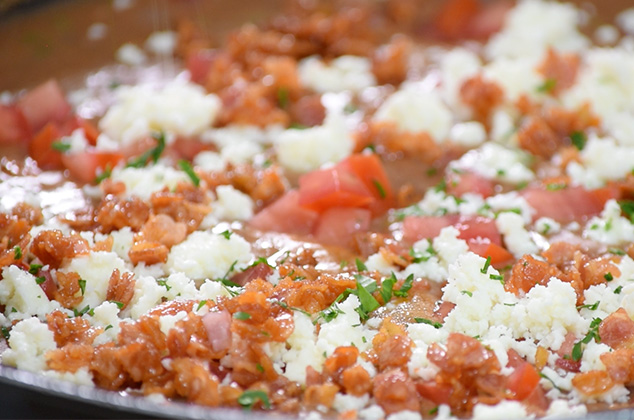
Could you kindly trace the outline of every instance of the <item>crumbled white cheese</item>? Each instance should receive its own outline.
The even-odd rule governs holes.
[[[634,241],[634,224],[629,220],[621,216],[621,208],[616,200],[611,199],[606,202],[604,209],[600,216],[596,216],[589,220],[583,232],[583,237],[608,245],[617,245],[625,243],[630,243]]]
[[[601,187],[608,181],[622,178],[634,169],[634,147],[623,146],[619,146],[613,138],[600,138],[594,135],[590,135],[585,147],[580,153],[580,157],[581,163],[575,162],[569,163],[566,170],[574,183],[592,189]]]
[[[580,16],[579,12],[573,5],[539,0],[523,0],[514,8],[510,12],[507,16],[502,30],[493,36],[485,48],[486,54],[490,59],[502,56],[513,57],[540,56],[550,47],[563,51],[579,51],[587,47],[589,42],[577,29]],[[539,31],[534,30],[539,27]]]
[[[565,400],[557,399],[552,401],[548,409],[545,417],[542,418],[547,419],[552,419],[570,417],[579,418],[583,418],[587,413],[587,409],[585,405],[575,405]]]
[[[516,150],[510,149],[495,143],[486,143],[478,149],[473,149],[465,154],[458,160],[451,163],[451,167],[460,170],[470,170],[486,178],[514,184],[528,182],[534,179],[535,175],[528,167],[529,161],[529,156],[520,150]]]
[[[363,409],[358,412],[359,420],[380,420],[384,419],[385,415],[383,409],[379,406],[375,404]]]
[[[58,301],[50,301],[41,287],[37,284],[35,276],[27,272],[22,270],[15,265],[7,266],[2,269],[2,281],[0,281],[0,303],[6,307],[5,312],[6,317],[10,320],[21,319],[35,315],[43,319],[50,312],[60,307]]]
[[[361,91],[365,88],[376,85],[376,80],[372,72],[370,60],[368,58],[348,55],[343,55],[327,63],[318,57],[314,56],[301,60],[298,66],[299,78],[303,85],[320,93],[333,92],[339,92],[347,90],[355,92]]]
[[[391,95],[380,107],[374,115],[374,119],[378,121],[390,121],[395,123],[399,129],[411,132],[426,132],[438,143],[445,141],[451,128],[453,117],[451,111],[442,101],[438,94],[433,91],[426,91],[421,87],[414,84],[410,84]]]
[[[608,345],[601,343],[597,343],[593,340],[588,343],[584,349],[581,361],[580,372],[585,372],[593,370],[605,370],[606,368],[599,356],[604,353],[611,352],[612,350]]]
[[[66,272],[77,272],[81,279],[85,280],[85,288],[82,301],[78,306],[82,308],[88,305],[93,308],[101,304],[106,298],[106,294],[110,278],[114,270],[118,269],[121,274],[126,273],[125,263],[113,252],[98,251],[100,252],[91,252],[87,255],[79,256],[71,260],[70,264],[61,271]]]
[[[594,33],[594,37],[597,43],[606,45],[607,44],[615,44],[618,40],[620,35],[618,29],[613,26],[608,24],[598,26]]]
[[[147,276],[136,278],[134,290],[134,294],[129,306],[125,311],[129,311],[131,318],[137,319],[155,307],[161,302],[163,297],[167,292],[166,287],[157,283],[155,278]]]
[[[337,412],[342,413],[346,411],[353,410],[357,411],[362,409],[366,406],[369,401],[369,395],[365,394],[358,397],[349,394],[337,393],[333,403],[333,407]]]
[[[244,269],[249,262],[253,260],[250,244],[235,232],[227,239],[223,235],[198,231],[190,234],[185,241],[172,247],[165,266],[171,273],[181,272],[191,279],[197,280],[206,279],[218,279],[230,274],[232,270],[237,271]]]
[[[280,163],[283,167],[292,171],[303,173],[317,169],[326,163],[335,163],[349,155],[353,150],[354,142],[346,126],[344,117],[338,113],[328,112],[323,125],[305,129],[287,129],[276,138],[275,147]]]
[[[210,151],[204,151],[197,154],[194,158],[193,163],[198,167],[206,171],[214,172],[215,171],[221,171],[225,169],[226,163],[222,156],[218,153]]]
[[[103,302],[102,304],[94,308],[92,317],[87,313],[82,317],[88,318],[93,326],[104,328],[104,332],[96,338],[94,344],[97,345],[104,344],[107,342],[116,340],[120,330],[120,320],[118,316],[119,308],[114,302]]]
[[[538,87],[544,83],[543,76],[536,69],[542,57],[522,57],[520,58],[501,58],[488,64],[484,69],[485,78],[494,82],[499,85],[503,89],[506,99],[512,101],[516,101],[521,95],[525,94],[532,98],[537,98],[540,94]]]
[[[394,413],[390,415],[385,419],[387,420],[422,420],[422,417],[420,413],[412,411],[399,411],[401,412]]]
[[[409,324],[407,327],[408,334],[414,345],[412,349],[412,355],[408,364],[408,371],[412,377],[419,377],[425,380],[429,380],[434,378],[439,369],[427,359],[427,352],[429,345],[435,342],[444,342],[448,336],[448,332],[444,329],[437,329],[433,326],[428,324],[421,323],[419,324]]]
[[[477,74],[481,68],[481,61],[477,54],[465,48],[455,48],[442,55],[440,66],[442,81],[440,88],[442,92],[443,98],[450,106],[455,111],[459,114],[466,114],[468,111],[461,102],[459,93],[462,85],[467,79]]]
[[[174,315],[164,315],[159,318],[160,328],[161,332],[163,332],[166,336],[170,330],[174,327],[177,322],[187,317],[188,313],[184,311],[180,311]]]
[[[252,161],[255,156],[262,152],[262,148],[259,144],[245,141],[237,141],[223,147],[220,154],[224,162],[228,162],[237,165]]]
[[[344,313],[339,313],[336,318],[327,323],[322,324],[316,344],[316,349],[319,354],[332,354],[336,347],[342,346],[353,345],[357,347],[361,353],[370,348],[372,344],[372,339],[377,332],[372,330],[360,322],[359,314],[354,310],[360,305],[359,299],[354,295],[350,295],[347,299],[338,304],[338,308]]]
[[[174,50],[177,44],[177,34],[172,31],[158,31],[151,34],[147,39],[145,43],[145,48],[155,54],[160,55],[166,55],[171,56],[174,52]]]
[[[111,106],[99,123],[100,128],[112,139],[125,145],[129,144],[142,137],[150,136],[153,132],[162,131],[177,135],[192,136],[200,134],[213,123],[221,107],[221,100],[215,95],[206,93],[202,87],[186,82],[176,80],[157,90],[150,85],[123,86],[116,90],[116,103]]]
[[[86,36],[88,40],[93,41],[97,41],[103,39],[107,35],[108,29],[106,24],[100,22],[96,22],[91,25],[87,30]]]
[[[561,231],[561,226],[558,222],[553,219],[547,217],[543,217],[536,220],[534,224],[534,229],[538,232],[545,235],[548,234],[553,234],[557,233]]]
[[[169,275],[168,279],[163,279],[167,289],[168,289],[165,297],[169,300],[185,300],[194,299],[198,296],[198,291],[196,288],[195,282],[182,273],[178,272]]]
[[[120,62],[132,66],[140,66],[144,64],[147,60],[145,53],[137,45],[130,43],[126,43],[121,46],[116,52],[116,59]]]
[[[534,418],[534,416],[529,416],[524,406],[521,402],[517,401],[504,400],[493,406],[480,403],[476,404],[473,410],[473,420],[504,420],[509,419]]]
[[[43,372],[44,376],[72,383],[79,385],[90,387],[94,387],[93,377],[92,372],[89,371],[88,367],[84,366],[74,372],[62,372],[50,370]]]
[[[527,224],[531,222],[535,211],[526,200],[525,198],[515,191],[509,191],[511,192],[494,195],[486,199],[486,205],[489,209],[483,209],[478,212],[480,214],[492,218],[497,214],[503,212],[513,212],[519,214],[523,219],[523,224]]]
[[[231,221],[238,220],[242,221],[250,219],[254,213],[254,202],[249,196],[236,189],[230,185],[223,185],[217,187],[216,191],[217,199],[212,206],[212,212],[218,219]]]
[[[29,318],[17,323],[11,330],[10,336],[8,341],[9,347],[2,355],[2,363],[6,365],[18,367],[16,368],[35,372],[41,371],[46,369],[46,364],[45,353],[56,348],[53,332],[49,330],[47,325],[41,322],[36,318]]]
[[[133,244],[134,240],[134,232],[127,226],[119,230],[112,231],[110,234],[113,240],[112,248],[112,252],[114,252],[122,259],[127,262],[130,262],[128,252]]]
[[[491,119],[492,121],[491,126],[490,136],[493,141],[503,144],[512,144],[515,140],[515,134],[517,130],[514,117],[508,109],[498,108],[493,113]]]
[[[476,121],[468,121],[470,122],[458,123],[452,127],[449,134],[449,140],[459,145],[471,148],[472,147],[477,147],[485,141],[487,137],[486,129],[482,124]]]
[[[531,234],[524,228],[524,220],[521,215],[511,212],[503,212],[498,215],[495,221],[497,228],[503,236],[506,247],[516,258],[520,258],[526,254],[535,254],[540,250],[532,239]]]
[[[459,199],[439,189],[429,188],[425,194],[422,200],[413,206],[416,215],[441,216],[447,214],[460,214],[464,216],[468,216],[476,214],[482,209],[485,203],[481,196],[469,193],[465,194]]]
[[[631,35],[634,35],[634,8],[629,8],[619,13],[616,18],[616,22],[623,31]]]
[[[114,168],[111,175],[112,180],[124,183],[126,187],[125,195],[128,197],[135,195],[144,200],[148,200],[154,192],[160,191],[166,188],[172,192],[180,182],[188,182],[189,178],[184,172],[159,163],[145,168],[136,168],[132,167],[122,168]]]

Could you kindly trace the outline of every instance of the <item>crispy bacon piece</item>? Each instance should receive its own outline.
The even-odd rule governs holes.
[[[630,348],[619,348],[611,352],[606,352],[600,355],[601,360],[605,366],[610,378],[615,382],[620,384],[631,385],[634,381],[634,349]]]
[[[376,78],[379,85],[390,84],[397,86],[406,79],[407,75],[409,55],[412,47],[411,42],[408,38],[402,35],[397,35],[392,38],[389,44],[384,45],[376,49],[372,57],[372,70]]]
[[[146,203],[137,197],[127,198],[120,198],[112,196],[107,196],[102,202],[96,212],[96,219],[100,226],[102,231],[106,233],[126,227],[130,227],[134,231],[139,230],[147,220],[150,214],[150,208]]]
[[[546,80],[552,80],[554,85],[550,92],[557,95],[566,89],[574,85],[576,80],[581,60],[579,55],[574,53],[560,53],[551,47],[548,50],[544,59],[539,65],[537,70],[544,75]]]
[[[607,371],[592,370],[587,372],[579,373],[572,378],[572,385],[581,393],[587,396],[597,396],[606,392],[613,388],[615,384],[613,380],[610,377]]]
[[[374,355],[373,360],[378,366],[381,371],[391,368],[402,368],[407,365],[412,354],[412,347],[413,343],[401,325],[395,323],[388,317],[383,322],[379,332],[372,340]]]
[[[120,302],[122,305],[120,309],[125,309],[133,298],[135,282],[133,273],[127,272],[121,273],[118,269],[114,269],[109,280],[106,296],[106,300]]]
[[[167,262],[169,251],[168,247],[158,242],[153,242],[144,241],[140,242],[137,242],[133,244],[128,252],[128,256],[133,264],[137,264],[143,261],[146,265],[150,265]]]
[[[57,346],[61,348],[68,344],[92,344],[95,338],[100,332],[99,330],[91,327],[90,322],[85,320],[80,317],[69,318],[66,314],[58,310],[46,315],[48,327],[53,333]]]
[[[48,368],[58,371],[74,373],[81,368],[89,366],[93,357],[93,347],[88,344],[74,344],[70,343],[61,348],[50,351],[45,355]]]
[[[153,193],[150,200],[153,211],[157,214],[162,214],[170,216],[176,222],[183,223],[186,225],[188,234],[193,232],[200,224],[206,215],[209,213],[210,209],[207,205],[199,201],[200,199],[195,191],[182,190],[177,192],[162,191]]]
[[[378,374],[373,380],[373,393],[378,405],[381,406],[387,415],[401,411],[419,411],[420,405],[419,395],[412,380],[406,373],[399,369],[392,369]]]
[[[320,406],[331,408],[334,401],[335,396],[339,390],[339,388],[336,384],[330,383],[323,383],[325,384],[311,385],[306,388],[303,398],[303,403],[308,407],[314,409]]]
[[[79,255],[83,255],[89,252],[88,242],[77,234],[72,234],[66,237],[60,230],[46,230],[40,232],[33,240],[31,244],[31,252],[41,260],[43,264],[48,265],[52,268],[59,268],[62,263],[65,259],[71,259]]]
[[[545,286],[553,276],[561,279],[562,273],[554,266],[542,261],[536,259],[530,255],[526,255],[513,265],[510,278],[505,283],[505,289],[518,295],[521,291],[526,293],[534,286],[538,284]]]
[[[81,288],[80,283],[81,278],[78,273],[74,272],[65,273],[60,271],[56,272],[57,282],[57,288],[54,289],[53,293],[54,299],[58,301],[64,308],[71,309],[76,307],[82,301],[83,297],[80,292]]]
[[[219,385],[217,378],[214,377],[205,366],[203,362],[186,358],[177,358],[172,361],[171,367],[175,374],[174,384],[177,394],[187,399],[187,401],[208,406],[216,406],[220,404]]]
[[[490,117],[494,108],[503,102],[504,97],[504,92],[502,88],[494,82],[486,80],[479,74],[466,80],[460,88],[460,97],[463,103],[470,107],[473,113],[474,119],[488,127],[490,122]]]
[[[634,348],[634,323],[624,308],[620,308],[611,314],[603,320],[599,326],[599,336],[601,337],[601,341],[614,349],[625,348]]]
[[[9,215],[0,213],[0,268],[20,262],[23,256],[18,257],[21,250],[23,255],[31,237],[28,233],[31,227],[27,219],[20,218],[15,215]],[[16,251],[19,247],[20,251]]]

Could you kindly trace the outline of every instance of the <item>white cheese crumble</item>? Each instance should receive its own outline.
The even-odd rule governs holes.
[[[573,5],[539,0],[523,0],[514,8],[510,12],[507,16],[502,30],[491,38],[485,49],[486,55],[491,58],[496,58],[501,56],[514,57],[541,56],[550,47],[563,51],[579,51],[587,47],[589,42],[577,29],[580,16],[579,12]],[[539,27],[539,31],[534,30]]]
[[[542,57],[529,58],[531,57],[523,57],[521,58],[501,58],[488,64],[484,69],[484,74],[487,79],[496,82],[502,88],[507,99],[511,101],[516,101],[521,95],[525,94],[532,98],[538,98],[540,94],[538,87],[544,83],[543,78],[536,69]]]
[[[111,106],[99,123],[100,128],[112,139],[126,145],[131,143],[140,138],[148,136],[157,131],[164,131],[185,137],[198,135],[212,125],[221,107],[221,100],[215,95],[206,93],[202,87],[186,82],[177,80],[167,84],[159,90],[150,85],[123,86],[116,90],[116,103]]]
[[[143,50],[136,45],[131,43],[126,43],[121,46],[116,52],[116,59],[120,62],[132,66],[141,66],[148,60]]]
[[[608,245],[617,245],[625,243],[630,243],[634,241],[634,226],[631,221],[621,216],[621,208],[616,200],[611,199],[606,202],[604,209],[599,217],[596,216],[589,220],[583,231],[583,237]]]
[[[488,405],[481,403],[476,404],[473,410],[473,420],[504,420],[509,419],[534,418],[534,416],[529,416],[523,404],[517,401],[504,400],[494,406]]]
[[[427,132],[438,144],[445,141],[451,128],[453,117],[451,111],[442,101],[438,94],[433,91],[428,91],[416,84],[404,85],[399,91],[391,95],[380,107],[374,115],[374,119],[378,121],[390,121],[395,123],[400,130],[412,132]]]
[[[172,247],[165,267],[172,273],[181,272],[191,279],[196,280],[222,278],[233,271],[238,271],[245,268],[248,263],[254,258],[250,245],[246,240],[234,232],[228,239],[219,234],[198,231],[190,234],[185,241]]]
[[[41,371],[46,369],[46,364],[45,353],[56,348],[53,332],[49,330],[47,325],[41,322],[36,318],[29,318],[19,322],[13,326],[8,342],[10,347],[2,354],[2,363],[6,365],[18,367],[16,368],[35,372]]]
[[[111,176],[111,180],[124,183],[126,187],[125,196],[137,196],[144,200],[149,200],[153,192],[161,191],[166,188],[170,191],[174,191],[177,185],[181,182],[188,182],[189,178],[184,172],[159,163],[145,168],[138,168],[130,167],[113,169]]]
[[[83,317],[89,320],[93,326],[100,327],[104,329],[103,333],[96,337],[94,344],[97,345],[104,344],[107,342],[116,340],[117,337],[120,331],[120,320],[118,316],[119,308],[114,302],[104,302],[95,308],[94,308],[92,316],[88,314],[83,315]]]
[[[151,34],[146,41],[145,48],[155,54],[160,55],[166,55],[170,56],[173,54],[177,44],[177,34],[172,31],[158,31]]]
[[[470,122],[458,123],[452,127],[449,134],[449,140],[459,145],[471,148],[479,146],[487,139],[487,135],[485,127],[480,123],[476,121],[468,121]]]
[[[368,87],[376,85],[376,80],[372,72],[370,60],[368,58],[348,55],[343,55],[327,63],[318,57],[313,56],[301,60],[298,67],[299,76],[301,83],[305,86],[314,90],[319,93],[348,91],[358,92]]]
[[[616,18],[616,21],[619,27],[625,32],[631,35],[634,35],[634,8],[629,8],[619,13]]]
[[[21,319],[35,315],[43,319],[47,314],[60,307],[58,301],[50,301],[40,286],[37,284],[35,276],[27,272],[20,269],[14,265],[2,268],[2,281],[0,281],[0,303],[6,307],[5,314],[9,320]]]
[[[516,258],[520,258],[526,254],[535,254],[540,250],[534,242],[529,232],[524,228],[524,220],[521,215],[511,212],[503,212],[498,215],[495,221],[497,228],[503,236],[506,247]]]
[[[129,311],[130,317],[134,319],[137,319],[161,303],[163,297],[167,292],[166,287],[157,283],[156,279],[148,276],[143,276],[136,279],[134,290],[134,294],[129,306],[125,311]]]
[[[359,315],[355,310],[360,304],[359,300],[355,295],[351,295],[337,306],[344,313],[339,313],[336,318],[327,323],[322,324],[319,333],[316,344],[316,348],[319,354],[332,354],[337,347],[342,346],[353,345],[357,347],[361,353],[371,347],[372,339],[377,332],[369,329],[366,325],[361,323]]]
[[[513,150],[495,143],[486,143],[479,148],[471,150],[465,154],[458,160],[451,163],[451,167],[460,170],[470,170],[486,178],[514,184],[529,182],[535,178],[534,174],[528,167],[530,159],[528,155],[520,150]]]
[[[107,34],[108,30],[108,26],[105,24],[100,22],[96,22],[89,26],[87,30],[86,35],[87,39],[91,41],[97,41],[103,39]]]
[[[442,81],[441,89],[443,98],[450,107],[459,114],[467,114],[468,110],[461,101],[459,92],[462,85],[467,79],[479,73],[482,65],[481,61],[477,54],[465,48],[454,48],[442,56],[440,66]]]
[[[346,126],[344,116],[330,111],[326,117],[323,125],[305,129],[287,129],[276,138],[275,147],[281,165],[288,170],[301,173],[312,171],[327,163],[336,163],[350,154],[354,146],[354,142]]]
[[[600,138],[594,135],[590,135],[585,147],[579,154],[581,163],[575,162],[569,163],[566,169],[567,173],[575,184],[591,189],[602,187],[608,181],[622,178],[634,169],[634,147],[619,146],[613,138]]]
[[[217,200],[213,203],[212,212],[219,220],[242,220],[240,221],[248,220],[254,215],[254,202],[249,196],[229,185],[218,186],[216,190]]]

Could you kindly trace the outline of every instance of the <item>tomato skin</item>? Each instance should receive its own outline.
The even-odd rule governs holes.
[[[39,131],[30,141],[28,147],[28,153],[37,163],[41,169],[50,170],[61,169],[63,168],[62,159],[62,155],[59,151],[52,149],[52,144],[61,138],[61,134],[57,124],[50,122]]]
[[[374,216],[382,215],[395,205],[395,196],[391,184],[379,157],[375,154],[356,154],[350,156],[338,164],[345,170],[355,174],[364,184],[375,199],[368,207]]]
[[[319,216],[317,212],[304,208],[299,205],[299,199],[300,195],[297,190],[291,190],[255,215],[248,224],[253,227],[262,231],[271,231],[285,233],[305,235],[312,232]]]
[[[70,116],[71,112],[71,108],[65,97],[63,92],[56,80],[52,79],[34,88],[28,92],[18,100],[16,106],[22,113],[32,133],[37,132],[50,122],[56,122],[61,123],[67,120]]]
[[[99,151],[87,149],[86,151],[77,153],[67,153],[61,155],[61,159],[64,166],[69,172],[72,178],[81,183],[88,184],[94,182],[99,170],[103,170],[115,167],[124,158],[123,154],[119,152],[103,151]]]
[[[30,137],[30,131],[27,123],[21,111],[17,107],[13,106],[0,105],[0,144],[22,143]]]
[[[494,194],[495,183],[492,181],[472,172],[464,172],[457,174],[451,174],[447,183],[447,194],[460,197],[467,193],[478,194],[484,198],[488,198]]]
[[[328,210],[320,216],[314,231],[314,236],[317,242],[324,244],[343,245],[350,245],[353,239],[353,234],[359,232],[366,232],[369,228],[372,216],[370,211],[366,209],[352,208],[339,208],[335,207]]]
[[[353,174],[338,166],[332,168],[313,171],[303,176],[299,180],[299,204],[304,208],[319,212],[323,212],[332,207],[363,207],[368,205],[374,201],[374,197],[361,180]]]
[[[417,391],[421,397],[425,398],[431,401],[437,405],[445,404],[449,404],[449,400],[452,392],[452,387],[449,385],[439,384],[434,381],[429,381],[425,382],[417,382],[416,387]]]
[[[540,378],[539,374],[533,365],[527,362],[525,362],[516,367],[513,373],[509,376],[507,384],[508,388],[514,395],[517,400],[523,400],[533,393],[533,392],[538,385]]]
[[[569,187],[559,190],[551,191],[543,189],[532,188],[522,192],[522,195],[535,210],[534,220],[543,217],[549,217],[561,223],[568,223],[583,220],[596,215],[600,213],[603,209],[607,200],[614,198],[618,198],[618,190],[609,187],[592,190],[588,190],[582,187]]]
[[[205,81],[210,70],[216,54],[213,50],[200,50],[188,55],[186,62],[186,66],[189,71],[191,80],[196,83],[200,84],[204,84]]]
[[[456,224],[460,219],[459,215],[448,215],[444,216],[409,216],[404,219],[403,224],[403,240],[408,243],[413,243],[422,239],[429,239],[434,238],[439,235],[441,230],[446,227]]]

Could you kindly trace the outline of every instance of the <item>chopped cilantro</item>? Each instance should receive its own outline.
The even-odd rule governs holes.
[[[106,331],[114,327],[112,326],[114,325],[109,324],[104,328],[104,331]]]
[[[591,323],[588,332],[584,338],[576,343],[573,347],[571,356],[573,361],[578,361],[582,358],[583,354],[583,345],[588,343],[594,339],[598,343],[602,342],[601,341],[598,331],[599,326],[603,319],[598,318],[594,318]]]
[[[266,392],[259,390],[247,390],[238,397],[237,401],[243,408],[250,411],[259,400],[266,409],[270,409],[271,405]]]
[[[263,371],[265,371],[263,366],[259,363],[257,363],[256,366],[256,370],[258,370],[258,372],[263,373],[265,372]]]
[[[543,373],[539,371],[539,375],[540,377],[545,379],[551,383],[553,387],[561,392],[563,392],[563,390],[555,384],[553,380]]]
[[[295,122],[294,122],[289,125],[289,128],[294,129],[302,130],[305,129],[309,128],[308,126]]]
[[[3,337],[8,340],[10,337],[10,332],[9,328],[8,328],[4,326],[0,328],[0,332],[1,331]]]
[[[387,196],[386,190],[385,189],[381,183],[377,180],[376,179],[372,179],[373,184],[377,190],[381,199],[385,199]]]
[[[233,318],[236,319],[240,320],[245,321],[251,318],[251,316],[249,313],[240,311],[233,314]]]
[[[54,141],[56,142],[51,143],[51,148],[56,151],[61,152],[66,152],[70,150],[71,148],[71,144],[59,141]]]
[[[401,289],[395,290],[393,291],[394,295],[398,297],[407,297],[407,293],[411,288],[413,284],[414,275],[410,274],[405,280],[403,284],[400,288]]]
[[[287,303],[280,301],[275,301],[274,303],[287,310],[290,310],[299,312],[304,314],[305,315],[310,317],[311,315],[310,313],[300,308],[294,307],[289,306]]]
[[[447,186],[446,181],[444,178],[434,187],[434,190],[437,192],[446,191]]]
[[[466,290],[462,290],[461,293],[470,297],[474,296],[473,295],[471,291]]]
[[[429,177],[431,177],[437,174],[438,171],[437,168],[431,168],[426,171],[426,175]]]
[[[604,275],[604,279],[608,282],[612,281],[614,278],[612,274],[610,273],[612,272],[609,272]]]
[[[76,317],[80,317],[87,313],[91,315],[94,313],[92,309],[91,309],[89,305],[86,305],[85,307],[80,310],[74,309],[73,310],[74,316]]]
[[[621,256],[625,255],[625,253],[624,251],[617,248],[611,248],[607,251],[615,255],[619,255]]]
[[[619,200],[618,203],[620,207],[622,212],[629,218],[630,222],[634,223],[634,200]]]
[[[171,286],[167,283],[167,279],[157,279],[156,281],[159,286],[162,286],[166,288],[166,291],[169,291],[171,288]]]
[[[194,186],[198,187],[200,184],[200,179],[195,172],[191,164],[186,160],[181,159],[178,162],[179,167],[187,174],[191,181]]]
[[[379,292],[385,304],[392,298],[393,291],[393,287],[397,281],[396,277],[392,272],[391,276],[385,279],[381,283],[381,287]]]
[[[357,269],[357,271],[361,272],[363,271],[367,271],[367,268],[365,264],[361,260],[357,258],[356,260],[355,258],[355,262]]]
[[[486,274],[491,264],[491,256],[488,256],[484,265],[482,269],[480,270],[482,274]]]
[[[100,174],[95,177],[94,183],[98,185],[106,179],[110,177],[112,173],[112,169],[110,163],[107,164],[107,165]]]
[[[289,105],[290,100],[289,99],[289,91],[288,89],[284,87],[280,87],[277,91],[277,101],[279,108],[283,109],[287,109]]]
[[[46,277],[42,276],[35,278],[36,283],[39,285],[43,284],[46,280]]]
[[[567,185],[566,183],[550,183],[546,185],[546,189],[549,191],[556,191],[564,189],[568,186]]]
[[[229,240],[233,232],[229,231],[230,230],[226,230],[219,234],[225,238],[225,239]]]
[[[122,309],[124,305],[125,304],[119,301],[110,300],[110,302],[116,304],[119,309]]]
[[[79,279],[78,282],[81,291],[82,297],[85,293],[86,283],[86,280],[82,279]]]
[[[549,94],[549,93],[553,92],[557,84],[557,80],[552,78],[546,78],[543,83],[536,88],[537,92]]]
[[[376,309],[380,306],[379,302],[373,297],[370,286],[366,288],[361,281],[357,277],[357,286],[356,293],[358,297],[360,302],[360,306],[356,310],[363,320],[368,318],[368,314]],[[376,289],[376,283],[374,282],[374,286]]]
[[[500,281],[504,286],[504,277],[503,275],[499,275],[491,274],[490,273],[489,278],[493,280]]]
[[[38,264],[31,264],[29,267],[29,273],[33,275],[36,275],[43,266],[44,265]]]
[[[155,165],[158,161],[165,148],[166,142],[165,137],[165,133],[161,131],[161,132],[153,134],[153,138],[157,141],[157,145],[153,148],[145,152],[137,158],[129,162],[126,166],[129,167],[140,168],[145,167],[150,159]]]
[[[587,138],[584,132],[580,131],[574,131],[570,136],[572,144],[579,150],[581,150],[584,148],[587,141]]]
[[[14,254],[14,260],[18,260],[22,258],[23,255],[22,250],[20,246],[16,246],[13,248]]]
[[[274,267],[270,265],[266,257],[259,257],[251,264],[246,268],[249,268],[254,267],[258,265],[263,264],[271,268],[275,268]]]
[[[416,323],[422,323],[426,324],[431,325],[435,328],[438,329],[442,328],[442,323],[436,322],[433,321],[425,318],[420,318],[416,317],[414,319]]]
[[[623,286],[619,286],[614,290],[614,294],[620,294],[622,290]]]
[[[198,311],[207,304],[207,300],[203,300],[199,302],[196,309],[196,313]]]
[[[594,304],[590,304],[578,305],[577,308],[578,310],[583,308],[591,310],[596,310],[598,307],[600,303],[600,301],[596,301]]]

